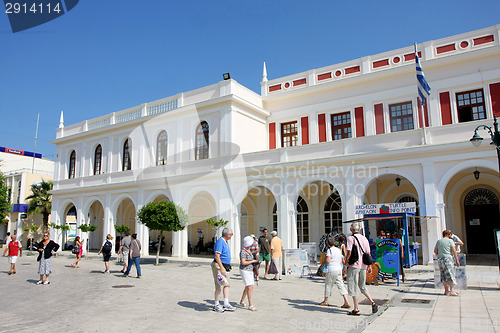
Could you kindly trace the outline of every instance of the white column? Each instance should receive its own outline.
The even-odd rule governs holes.
[[[356,216],[355,211],[356,206],[362,202],[359,196],[365,194],[356,193],[361,190],[357,184],[359,180],[354,175],[354,171],[349,169],[344,172],[344,193],[342,197],[342,213],[343,221],[353,220],[360,216]],[[342,229],[343,233],[347,235],[350,234],[350,223],[343,223],[343,227]],[[360,225],[362,229],[364,225]]]
[[[77,230],[76,234],[83,240],[85,241],[84,246],[84,253],[87,253],[87,248],[91,245],[89,244],[88,243],[89,239],[88,234],[90,233],[85,233],[81,231],[81,230],[77,228],[81,225],[86,224],[87,220],[87,216],[84,215],[84,212],[82,208],[83,206],[83,198],[80,197],[78,201],[78,205],[76,208],[77,215],[76,224]]]
[[[110,209],[111,202],[111,198],[110,194],[106,194],[105,196],[104,205],[103,209],[104,209],[103,223],[102,238],[103,241],[106,240],[107,234],[111,234],[113,236],[113,240],[116,240],[115,230],[113,226],[113,222],[112,213]]]
[[[140,222],[137,216],[139,211],[144,205],[144,192],[145,191],[142,190],[138,191],[138,197],[136,211],[136,220],[135,229],[137,234],[137,238],[140,242],[142,246],[141,251],[141,255],[149,255],[149,230],[144,224]]]
[[[175,257],[184,258],[188,257],[187,247],[188,239],[187,226],[185,229],[180,231],[172,232],[172,257]]]
[[[278,216],[278,237],[280,237],[283,242],[284,249],[293,249],[297,248],[297,231],[296,214],[295,203],[291,202],[293,200],[291,196],[293,191],[293,185],[288,178],[281,178],[280,182],[281,184],[281,192],[278,198],[279,202],[277,214]]]
[[[420,214],[423,216],[439,216],[438,209],[439,201],[435,186],[436,181],[435,176],[434,162],[425,162],[422,163],[424,198],[419,198],[420,204]],[[423,262],[427,264],[432,262],[433,254],[435,243],[440,237],[437,228],[436,221],[430,220],[425,222],[426,232],[422,239],[422,246]],[[444,221],[444,215],[442,220],[440,221]]]

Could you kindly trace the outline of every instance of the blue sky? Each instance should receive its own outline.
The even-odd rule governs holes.
[[[48,158],[54,159],[55,146],[49,142],[54,138],[59,122],[60,111],[64,110],[65,126],[141,104],[222,81],[222,73],[229,72],[234,80],[259,93],[263,61],[267,62],[268,78],[272,79],[411,45],[500,24],[500,0],[465,1],[461,0],[405,1],[364,0],[338,1],[249,0],[237,1],[104,0],[82,0],[73,10],[50,22],[26,31],[12,33],[4,10],[0,15],[0,113],[2,121],[0,132],[0,146],[33,151],[37,112],[40,116],[37,150]]]

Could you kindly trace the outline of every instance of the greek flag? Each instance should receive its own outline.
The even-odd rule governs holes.
[[[426,80],[419,60],[417,49],[415,43],[415,53],[416,71],[416,75],[418,83],[418,92],[421,100],[421,104],[424,105],[425,101],[426,98],[429,97],[431,89]]]

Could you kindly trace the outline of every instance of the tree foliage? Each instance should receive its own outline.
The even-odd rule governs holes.
[[[6,224],[8,220],[7,219],[7,215],[6,213],[11,211],[11,208],[9,194],[9,190],[7,185],[5,176],[0,171],[0,224]]]
[[[43,232],[48,231],[49,223],[49,216],[51,212],[51,199],[52,195],[50,192],[53,187],[52,181],[46,181],[42,180],[41,183],[31,185],[32,194],[25,199],[28,201],[28,214],[31,215],[38,214],[42,214],[43,218]]]
[[[150,230],[169,231],[179,231],[184,229],[188,222],[189,218],[185,210],[180,206],[174,203],[166,201],[159,202],[151,202],[142,207],[138,213],[139,221],[147,226]]]
[[[182,207],[174,203],[167,201],[163,201],[159,202],[150,202],[140,209],[138,213],[138,220],[152,230],[156,230],[160,231],[158,238],[158,244],[156,258],[156,265],[159,265],[159,255],[161,247],[161,240],[163,231],[179,231],[184,229],[189,220],[187,213]]]
[[[117,233],[123,234],[127,231],[130,231],[131,229],[131,228],[125,225],[114,225],[114,227]]]

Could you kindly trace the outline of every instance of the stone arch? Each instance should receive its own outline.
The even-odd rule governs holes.
[[[219,219],[217,208],[218,209],[216,201],[209,191],[198,191],[198,192],[192,197],[187,210],[190,218],[190,221],[187,228],[188,238],[193,248],[199,242],[200,230],[204,239],[204,243],[208,243],[214,235],[214,231],[208,225],[205,221],[209,218]]]

